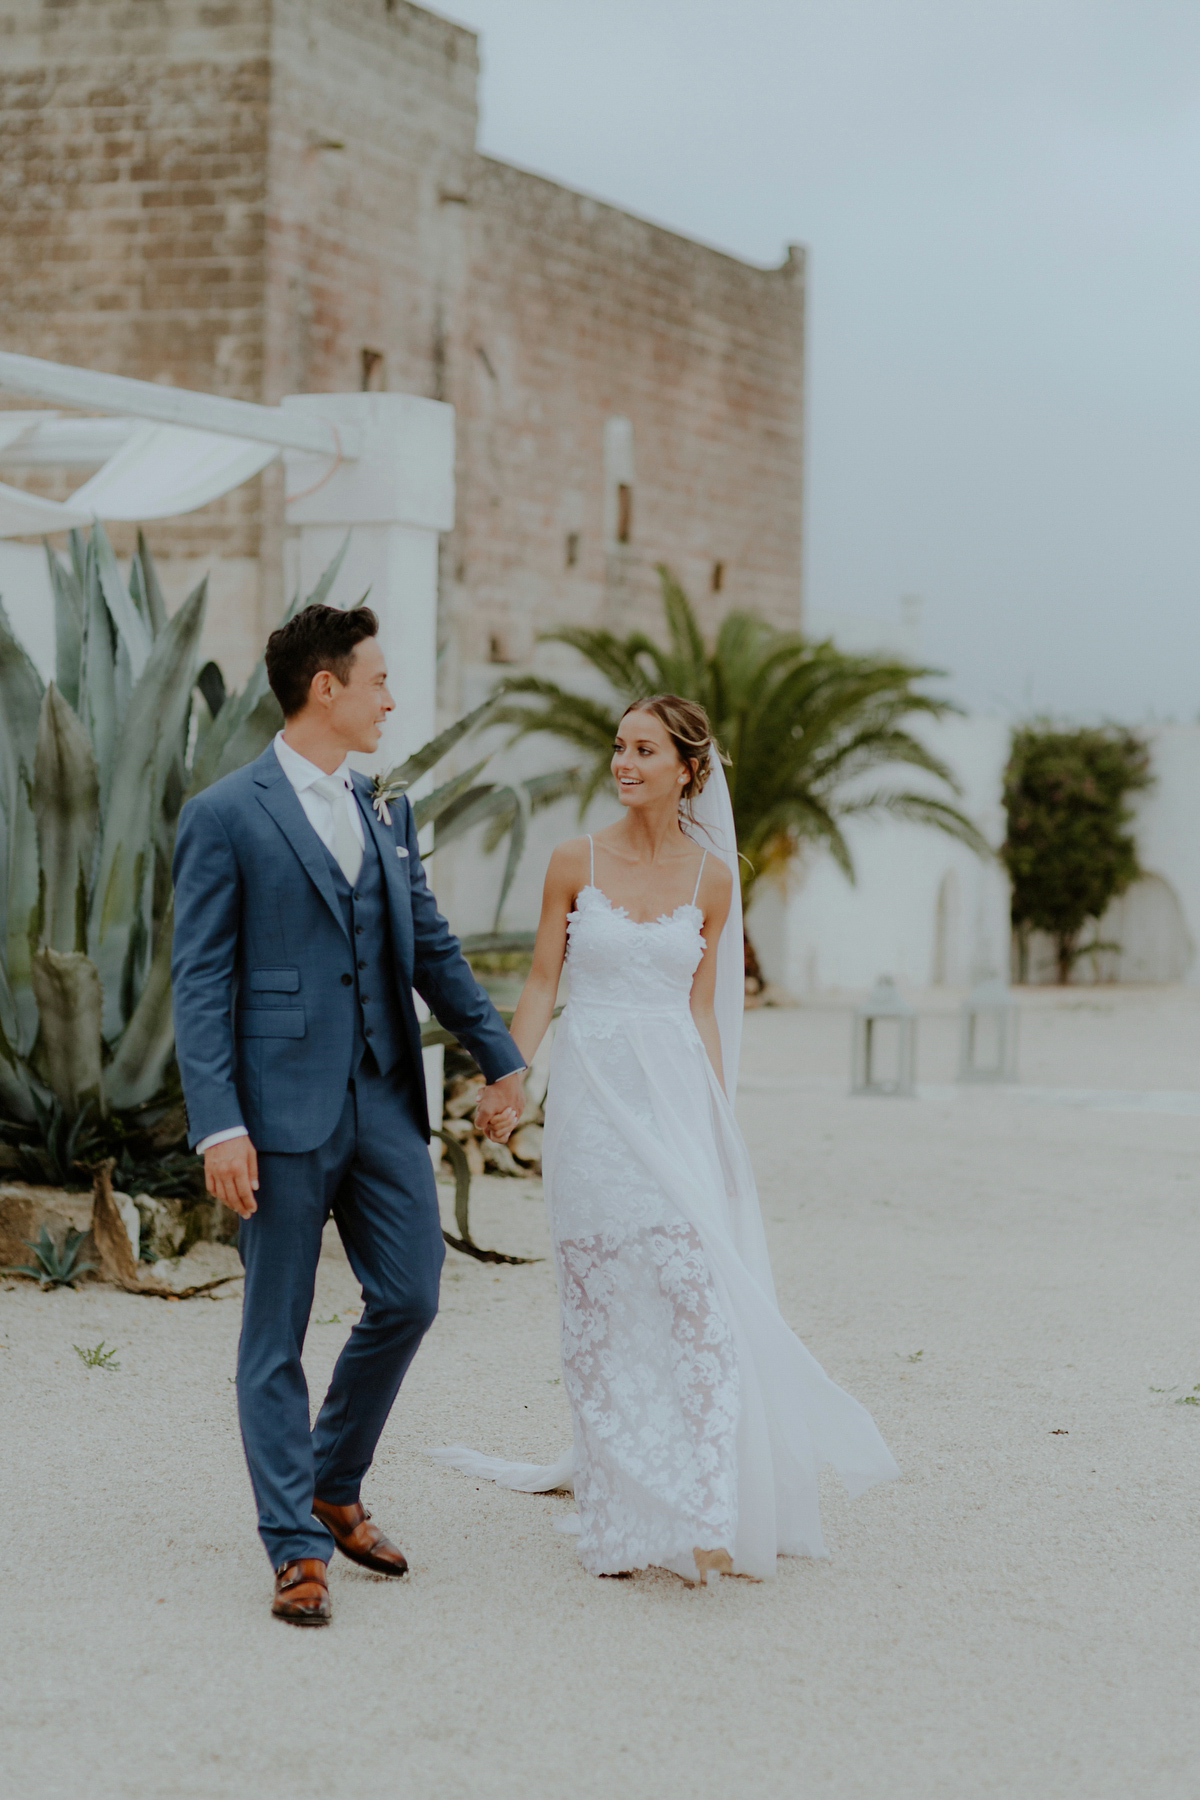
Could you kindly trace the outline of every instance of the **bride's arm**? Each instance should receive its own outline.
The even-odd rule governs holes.
[[[725,1085],[720,1038],[714,1006],[718,943],[729,913],[732,895],[732,877],[727,865],[711,857],[706,865],[699,897],[704,913],[705,952],[693,978],[690,1003],[693,1018],[713,1068],[723,1089]]]
[[[522,990],[510,1031],[527,1065],[531,1063],[552,1020],[567,944],[567,918],[586,875],[585,840],[574,840],[559,846],[551,857],[544,886],[543,901],[531,970]]]

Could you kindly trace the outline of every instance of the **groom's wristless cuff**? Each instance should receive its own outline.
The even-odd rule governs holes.
[[[195,1147],[195,1153],[199,1156],[203,1156],[208,1149],[226,1141],[249,1136],[248,1130],[243,1126],[226,1129],[210,1135],[199,1141]]]

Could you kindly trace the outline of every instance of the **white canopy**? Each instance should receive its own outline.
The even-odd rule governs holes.
[[[138,426],[122,447],[64,503],[53,502],[0,483],[0,538],[54,532],[88,524],[94,519],[139,521],[179,515],[203,506],[254,476],[280,453],[277,446],[165,424],[147,423]],[[0,450],[14,446],[11,433],[6,444],[0,438]]]

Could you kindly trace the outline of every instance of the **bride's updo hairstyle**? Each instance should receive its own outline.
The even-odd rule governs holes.
[[[702,791],[711,773],[712,729],[705,709],[697,703],[672,694],[657,694],[635,701],[624,711],[623,718],[634,712],[646,712],[656,717],[666,730],[682,763],[692,772],[681,793],[680,810],[690,823],[694,823],[692,804]]]

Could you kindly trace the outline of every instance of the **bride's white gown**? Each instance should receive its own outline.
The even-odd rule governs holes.
[[[585,1568],[596,1575],[658,1565],[695,1580],[694,1547],[729,1549],[737,1573],[770,1578],[779,1554],[823,1555],[816,1473],[825,1462],[837,1469],[852,1494],[899,1472],[867,1410],[830,1380],[779,1314],[754,1182],[746,1148],[690,1013],[691,980],[704,952],[703,916],[694,903],[650,923],[633,921],[595,886],[581,890],[568,924],[569,998],[553,1044],[542,1166],[561,1302],[563,1374],[574,1422],[574,1447],[560,1462],[543,1468],[501,1461],[455,1445],[434,1453],[441,1461],[527,1492],[574,1486],[578,1507],[578,1550]]]

